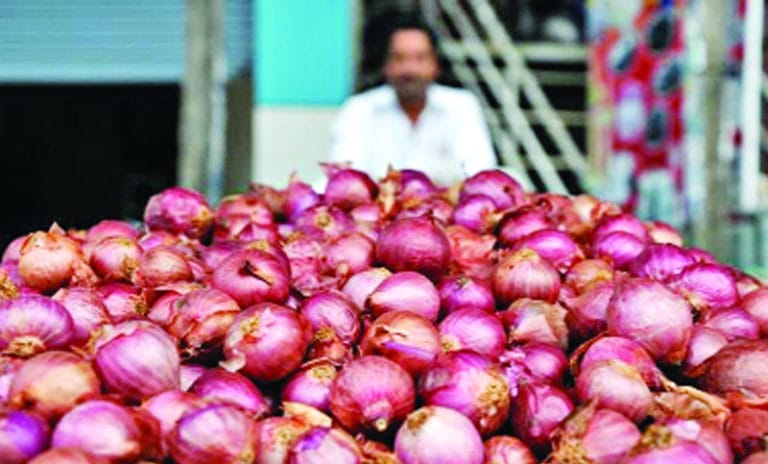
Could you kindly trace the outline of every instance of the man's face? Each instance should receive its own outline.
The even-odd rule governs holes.
[[[427,86],[434,81],[438,73],[438,65],[435,51],[427,34],[423,31],[416,29],[404,29],[395,32],[391,37],[387,59],[383,70],[385,78],[394,88],[400,101],[405,103],[422,101],[425,97]]]

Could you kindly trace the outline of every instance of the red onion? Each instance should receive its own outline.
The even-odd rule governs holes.
[[[761,336],[768,337],[768,288],[759,288],[745,295],[741,303],[741,306],[754,317],[760,329]]]
[[[338,236],[346,232],[350,232],[354,230],[355,224],[345,212],[336,206],[319,204],[307,209],[297,217],[295,224],[298,231],[320,239]]]
[[[469,276],[463,275],[444,278],[437,287],[440,300],[440,305],[443,312],[449,314],[461,308],[467,307],[474,308],[489,312],[495,311],[495,303],[493,294],[487,284]]]
[[[685,361],[686,373],[689,377],[698,377],[699,368],[704,365],[704,362],[715,354],[723,347],[728,344],[728,340],[718,331],[712,328],[709,328],[697,323],[694,326]]]
[[[646,223],[651,242],[665,244],[670,244],[682,247],[684,243],[683,237],[678,230],[666,223],[659,221],[650,221]]]
[[[221,227],[228,228],[227,220],[234,217],[245,217],[247,222],[263,226],[268,226],[274,224],[273,212],[265,199],[257,193],[249,191],[243,194],[232,195],[222,198],[216,210],[216,223],[217,227]]]
[[[0,455],[4,464],[23,464],[46,449],[49,441],[49,430],[44,421],[34,415],[19,411],[5,411],[0,414]]]
[[[377,194],[377,189],[376,185],[367,174],[361,171],[353,169],[343,169],[333,168],[328,174],[328,181],[325,188],[324,197],[326,204],[338,206],[343,210],[347,211],[362,204],[371,203]]]
[[[111,322],[106,307],[103,303],[99,295],[90,289],[84,288],[63,288],[56,292],[52,297],[52,299],[62,304],[69,314],[73,322],[73,330],[71,343],[75,345],[81,346],[88,342],[93,332],[102,326]]]
[[[362,453],[358,444],[347,432],[337,428],[314,427],[303,435],[291,446],[288,463],[293,464],[323,464],[331,462],[341,464],[356,464],[362,461]]]
[[[554,448],[552,456],[554,462],[570,462],[582,460],[596,464],[609,464],[619,462],[639,441],[642,433],[634,423],[618,412],[608,409],[598,409],[594,400],[570,417],[556,434]]]
[[[614,284],[611,282],[604,282],[595,285],[591,288],[578,296],[574,298],[570,297],[560,297],[568,311],[565,320],[570,333],[573,338],[579,340],[584,340],[595,336],[599,333],[605,330],[607,326],[605,321],[608,307],[614,292]]]
[[[155,324],[144,321],[131,321],[112,326],[104,326],[102,333],[94,340],[95,367],[104,385],[108,391],[120,394],[130,399],[140,400],[169,389],[178,389],[180,379],[179,368],[180,362],[175,340]]]
[[[371,309],[374,315],[379,316],[389,311],[400,310],[410,311],[420,315],[431,321],[437,321],[440,309],[440,297],[434,284],[420,273],[409,271],[395,273],[385,279],[368,297],[366,306]]]
[[[143,235],[139,238],[139,244],[145,252],[157,247],[164,246],[172,247],[177,246],[181,243],[181,238],[173,233],[163,230],[154,230],[156,231],[151,231]]]
[[[85,261],[83,254],[78,243],[66,236],[55,224],[49,232],[36,232],[28,235],[21,248],[18,266],[19,273],[25,285],[46,293],[51,293],[64,286],[72,284],[92,284],[95,280],[95,276]]]
[[[412,375],[416,376],[425,370],[436,358],[441,350],[439,335],[434,325],[427,319],[416,313],[403,310],[394,310],[379,316],[367,330],[360,343],[360,348],[363,354],[376,354],[384,356],[397,363]]]
[[[745,459],[741,461],[741,464],[763,464],[768,462],[768,451],[762,451],[764,452],[759,452],[749,455]]]
[[[425,406],[411,413],[398,431],[395,440],[394,447],[398,458],[405,464],[482,464],[484,457],[484,446],[480,435],[473,425],[471,421],[462,414],[452,409],[436,406]]]
[[[217,225],[214,235],[214,240],[218,242],[224,240],[234,240],[242,242],[247,242],[261,240],[271,243],[278,243],[281,238],[275,224],[262,225],[252,222],[248,216],[244,215],[233,215],[228,217]]]
[[[193,364],[182,364],[180,367],[180,389],[185,392],[189,390],[189,389],[199,377],[203,375],[207,370],[205,367],[199,365]]]
[[[306,358],[309,360],[325,360],[339,366],[344,364],[353,358],[358,347],[346,345],[338,335],[329,328],[325,327],[316,331],[310,343]]]
[[[470,195],[478,194],[482,194],[487,196],[493,200],[499,210],[507,209],[518,205],[522,203],[524,198],[524,190],[518,182],[506,173],[500,170],[486,170],[477,173],[465,180],[462,184],[460,192],[460,199]]]
[[[454,209],[451,218],[451,223],[461,225],[477,233],[487,233],[494,227],[498,219],[496,212],[496,205],[493,199],[485,195],[479,194],[473,194],[462,197]]]
[[[636,369],[647,385],[653,388],[659,388],[662,383],[660,371],[648,353],[639,343],[625,338],[612,336],[606,336],[588,341],[573,353],[574,362],[578,363],[578,368],[573,369],[575,375],[579,375],[579,370],[584,370],[594,365],[602,364],[607,361],[620,361]]]
[[[309,323],[314,333],[323,328],[330,328],[346,345],[351,345],[358,340],[360,333],[360,323],[358,315],[359,309],[346,295],[335,291],[317,292],[302,302],[300,311]]]
[[[256,421],[254,433],[255,439],[255,447],[257,451],[255,458],[255,462],[260,463],[284,463],[288,462],[288,454],[293,444],[312,427],[303,420],[291,417],[270,417],[257,422]]]
[[[516,396],[519,382],[535,380],[558,386],[562,386],[565,373],[568,367],[568,361],[563,352],[558,348],[550,344],[531,342],[524,345],[513,347],[501,354],[499,361],[509,384],[511,396]]]
[[[634,449],[630,456],[621,461],[630,464],[684,463],[699,464],[719,464],[718,460],[713,457],[702,444],[686,440],[676,439],[671,431],[662,426],[654,424],[647,429],[644,433],[639,446]]]
[[[400,198],[405,199],[415,197],[424,197],[429,196],[437,192],[437,188],[429,177],[423,172],[411,169],[403,169],[398,171],[393,171],[390,173],[396,175],[396,179],[398,183],[398,191]]]
[[[144,212],[144,221],[151,230],[166,230],[177,234],[182,233],[190,237],[196,238],[204,236],[213,223],[214,217],[212,210],[205,199],[200,193],[181,187],[172,187],[150,197]]]
[[[762,409],[752,408],[743,408],[733,412],[730,416],[726,424],[725,430],[731,446],[733,450],[738,457],[743,457],[755,453],[766,450],[765,438],[768,433],[768,411]]]
[[[684,249],[675,245],[665,244],[651,244],[646,249],[632,264],[632,271],[636,276],[643,277],[647,277],[662,282],[666,282],[679,274],[687,267],[696,263],[691,255]]]
[[[509,306],[510,307],[499,315],[509,334],[509,341],[515,343],[538,342],[547,343],[557,346],[564,351],[568,345],[568,331],[565,321],[566,311],[559,305],[526,298],[520,298]]]
[[[242,370],[243,373],[260,382],[272,382],[284,378],[300,366],[311,339],[311,329],[306,319],[299,313],[287,307],[272,303],[260,303],[245,310],[237,316],[227,332],[224,344],[224,350],[227,360],[222,362],[222,366],[231,371]]]
[[[350,210],[349,215],[351,219],[355,222],[360,233],[370,239],[375,243],[383,219],[385,215],[381,201],[380,199],[379,202],[360,205]]]
[[[394,271],[416,271],[434,279],[446,271],[451,259],[450,245],[444,231],[430,218],[403,218],[394,220],[380,233],[376,246],[376,257],[381,264]]]
[[[708,313],[704,317],[701,321],[704,326],[715,330],[722,334],[729,341],[740,339],[758,339],[760,335],[758,323],[750,313],[737,307],[722,309]]]
[[[592,235],[593,243],[609,233],[618,232],[624,232],[633,235],[644,242],[648,242],[648,233],[644,224],[637,218],[627,213],[608,216],[602,219],[596,226]]]
[[[636,236],[626,232],[618,231],[602,235],[593,242],[593,256],[610,263],[618,269],[628,269],[634,262],[645,250],[647,246],[646,242]]]
[[[145,294],[137,288],[126,284],[114,283],[110,283],[99,288],[97,291],[112,322],[117,323],[143,318],[148,313],[148,306]]]
[[[121,405],[105,400],[91,400],[77,406],[64,415],[54,429],[51,444],[53,448],[68,447],[77,448],[97,456],[109,459],[112,462],[135,462],[144,458],[151,459],[155,457],[159,447],[159,423],[146,412],[135,411]]]
[[[218,268],[214,270],[212,284],[216,288],[230,295],[242,308],[264,301],[283,303],[289,295],[290,277],[289,270],[276,258],[272,254],[259,250],[244,250],[246,251],[235,252],[223,261]]]
[[[503,352],[506,342],[506,334],[503,324],[496,316],[478,308],[468,307],[453,312],[443,319],[438,328],[440,336],[440,343],[444,351],[472,350],[491,359],[495,359]]]
[[[330,409],[335,418],[348,430],[354,432],[365,430],[383,432],[402,421],[408,413],[413,410],[415,398],[414,384],[409,373],[397,364],[382,356],[368,355],[350,362],[340,371],[331,388]],[[377,382],[370,382],[374,378]]]
[[[96,397],[100,392],[100,382],[90,362],[72,353],[60,351],[50,351],[39,354],[23,363],[13,377],[9,391],[9,405],[13,408],[21,409],[25,408],[37,414],[48,421],[55,421],[77,404],[92,397]]]
[[[550,446],[550,435],[572,412],[574,408],[570,399],[560,388],[537,381],[521,382],[517,396],[512,398],[510,419],[515,431],[515,435],[519,437],[535,452],[546,452]]]
[[[252,462],[257,453],[254,431],[255,427],[252,419],[233,406],[225,404],[213,404],[189,411],[180,418],[168,441],[168,445],[171,457],[177,462],[188,464],[206,464],[218,462],[224,463],[247,462]]]
[[[495,236],[489,234],[481,235],[473,232],[460,225],[450,225],[444,229],[450,245],[450,264],[452,273],[463,274],[485,281],[489,280],[495,266],[496,260],[494,247],[496,242]]]
[[[192,270],[185,257],[179,252],[173,249],[164,247],[157,247],[148,251],[141,256],[136,274],[136,282],[138,286],[151,288],[157,287],[178,281],[185,281],[192,280],[193,276]]]
[[[683,298],[672,292],[658,282],[644,278],[629,278],[618,281],[606,315],[607,330],[613,334],[634,340],[642,345],[656,361],[671,364],[677,364],[685,358],[686,351],[691,335],[693,322],[690,308]]]
[[[295,174],[291,174],[287,188],[285,192],[285,204],[284,206],[285,214],[291,222],[295,222],[298,217],[306,210],[316,205],[320,202],[320,195],[313,190],[311,186],[301,181]]]
[[[736,340],[723,347],[707,361],[708,366],[702,381],[704,388],[709,392],[723,395],[727,393],[739,393],[747,398],[764,398],[768,397],[768,349],[768,340]]]
[[[670,288],[685,296],[691,305],[699,311],[716,310],[728,308],[736,304],[738,300],[738,294],[735,280],[729,268],[721,265],[705,263],[697,263],[687,267],[679,274],[671,279],[669,283]]]
[[[326,269],[329,274],[344,275],[348,275],[360,272],[369,268],[373,265],[375,245],[373,241],[362,234],[357,232],[352,232],[332,238],[326,245],[325,244],[323,258]]]
[[[215,402],[229,403],[248,413],[255,418],[267,415],[269,411],[269,406],[256,386],[249,380],[241,374],[228,372],[219,368],[206,370],[190,387],[189,392],[200,398]]]
[[[536,232],[540,230],[549,229],[553,226],[544,213],[539,210],[530,208],[519,208],[509,212],[502,217],[498,224],[497,232],[499,243],[505,246],[512,246],[519,240],[529,234]]]
[[[207,247],[201,252],[201,256],[204,262],[209,268],[214,269],[218,268],[221,263],[232,253],[244,249],[246,245],[244,243],[235,241],[220,241],[215,243],[214,243]]]
[[[350,298],[358,308],[365,308],[365,303],[369,295],[388,277],[392,274],[387,268],[373,268],[353,275],[347,280],[341,291]]]
[[[517,438],[507,435],[498,435],[486,440],[484,445],[485,449],[485,457],[484,462],[489,463],[496,463],[503,464],[507,463],[524,464],[536,464],[538,461],[526,444]]]
[[[169,437],[179,419],[187,412],[202,406],[203,402],[196,396],[190,393],[177,390],[169,390],[152,396],[140,406],[158,421],[160,432],[165,447],[165,442]]]
[[[5,353],[20,357],[29,357],[46,350],[68,347],[71,342],[74,329],[73,320],[63,305],[47,297],[38,295],[22,295],[15,299],[0,301],[0,347]]]
[[[532,233],[524,237],[517,242],[513,250],[529,249],[534,251],[540,256],[547,261],[560,272],[564,273],[569,269],[577,262],[584,259],[584,254],[575,241],[566,233],[558,230],[550,229],[544,229]]]
[[[52,448],[34,457],[28,464],[109,464],[110,461],[104,458],[96,456],[94,454],[83,451],[76,448]]]
[[[282,400],[285,401],[303,403],[314,407],[322,411],[328,412],[331,386],[337,375],[337,370],[331,362],[322,360],[306,366],[292,375],[282,390]]]
[[[492,281],[493,290],[498,302],[502,305],[506,305],[520,298],[527,298],[543,300],[552,303],[556,301],[560,290],[561,282],[559,274],[556,269],[531,249],[521,249],[504,257],[493,272]]]
[[[651,392],[637,369],[630,365],[617,360],[610,360],[599,363],[592,364],[584,368],[576,378],[576,393],[580,401],[595,400],[599,406],[609,408],[619,412],[635,422],[639,422],[646,418],[653,403]]]
[[[720,427],[715,423],[696,420],[690,420],[675,418],[671,418],[663,424],[678,440],[685,440],[699,444],[715,458],[718,464],[731,464],[735,460],[729,444],[728,438]]]
[[[0,259],[0,264],[4,265],[13,263],[17,264],[20,258],[21,250],[23,244],[26,240],[27,236],[23,235],[16,238],[11,241],[6,247]]]
[[[141,234],[135,227],[126,221],[118,220],[102,220],[90,228],[87,233],[85,241],[88,243],[96,244],[108,237],[123,237],[138,240]]]
[[[564,284],[572,289],[579,295],[586,292],[592,288],[601,284],[613,281],[615,272],[613,268],[606,262],[598,259],[587,259],[574,264],[565,275]]]
[[[426,405],[447,407],[458,411],[468,417],[482,435],[488,435],[496,431],[504,424],[509,412],[509,387],[506,379],[497,366],[483,356],[468,350],[443,354],[421,375],[418,390]]]
[[[90,259],[90,265],[99,277],[106,281],[118,281],[131,282],[138,265],[142,250],[135,239],[123,237],[108,237],[96,244],[91,252]]]

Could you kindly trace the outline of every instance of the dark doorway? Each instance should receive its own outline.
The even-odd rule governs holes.
[[[10,86],[0,86],[0,152],[3,162],[0,172],[0,198],[4,199],[0,220],[0,251],[14,237],[34,230],[47,229],[55,220],[64,228],[86,228],[102,219],[141,219],[144,204],[150,195],[175,183],[179,97],[178,85],[94,85]]]

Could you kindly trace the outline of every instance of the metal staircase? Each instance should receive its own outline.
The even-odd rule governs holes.
[[[579,193],[586,190],[589,173],[589,167],[585,154],[585,98],[575,107],[556,109],[544,89],[568,93],[570,87],[583,97],[586,80],[586,49],[582,46],[559,46],[551,44],[537,44],[519,45],[514,42],[488,0],[420,0],[420,6],[425,16],[441,37],[441,50],[449,61],[453,72],[465,87],[473,91],[481,100],[492,135],[503,165],[528,187],[559,193]]]

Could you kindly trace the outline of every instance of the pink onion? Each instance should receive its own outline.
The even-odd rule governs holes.
[[[32,458],[47,449],[49,438],[49,429],[45,422],[36,416],[25,412],[17,411],[5,411],[0,414],[0,454],[3,463],[12,464],[22,464],[28,462]]]
[[[501,170],[486,170],[477,173],[465,180],[462,184],[460,192],[460,199],[470,195],[479,194],[486,195],[493,200],[499,210],[507,209],[518,205],[522,203],[524,196],[524,192],[520,184],[510,176]]]
[[[715,458],[718,464],[730,464],[735,460],[729,444],[727,437],[719,425],[712,422],[671,418],[663,424],[678,440],[685,440],[700,444],[711,456]]]
[[[106,281],[118,281],[131,282],[139,263],[139,260],[143,251],[135,239],[123,237],[108,237],[96,244],[91,252],[90,259],[90,265],[99,277]]]
[[[20,258],[21,250],[23,244],[26,240],[27,236],[23,235],[16,238],[11,241],[6,247],[0,259],[0,264],[6,265],[7,264],[17,264]]]
[[[387,268],[373,268],[353,275],[346,281],[341,291],[353,301],[358,308],[365,308],[365,303],[369,295],[388,277],[393,274]]]
[[[478,308],[468,307],[453,312],[443,319],[438,328],[440,337],[440,343],[444,351],[472,350],[491,359],[495,359],[503,352],[506,342],[506,334],[503,324],[496,316]]]
[[[704,446],[698,443],[686,440],[675,439],[673,433],[662,426],[652,425],[645,431],[641,440],[641,446],[636,447],[629,456],[622,461],[629,464],[685,463],[698,464],[718,464],[718,460],[711,455]]]
[[[628,269],[634,262],[645,250],[647,246],[646,242],[634,235],[626,232],[618,231],[602,235],[593,242],[593,256],[610,263],[618,269]]]
[[[320,360],[304,367],[292,375],[282,390],[282,400],[285,401],[303,403],[314,407],[322,411],[329,412],[329,407],[330,393],[332,384],[337,375],[337,370],[332,363],[328,361]]]
[[[171,248],[161,247],[157,247],[148,251],[141,256],[136,274],[136,282],[138,286],[151,288],[157,287],[178,281],[185,281],[192,280],[193,276],[192,270],[186,258],[179,252]]]
[[[40,231],[28,235],[22,246],[18,263],[18,270],[24,284],[45,293],[51,293],[66,285],[83,283],[84,284],[91,284],[95,282],[95,276],[85,261],[81,248],[75,241],[65,235],[55,224],[48,233]]]
[[[640,441],[641,433],[637,426],[623,415],[610,409],[598,408],[593,400],[568,419],[557,433],[552,457],[555,462],[570,462],[582,459],[595,464],[609,464],[618,462]]]
[[[252,462],[257,453],[256,444],[257,439],[254,435],[255,424],[251,418],[233,406],[225,404],[213,404],[189,411],[180,418],[168,441],[168,445],[171,457],[177,462],[188,464],[207,464],[217,462]]]
[[[721,265],[705,263],[698,263],[686,267],[682,272],[671,279],[668,286],[685,297],[693,307],[700,311],[725,309],[735,305],[738,300],[738,295],[735,278],[729,268]]]
[[[494,248],[496,241],[495,236],[488,234],[483,235],[475,233],[459,225],[449,225],[444,229],[450,245],[450,264],[452,273],[470,276],[484,281],[488,281],[495,267],[496,261],[496,252]]]
[[[429,196],[437,191],[437,188],[432,181],[424,172],[411,169],[404,169],[393,172],[397,175],[398,187],[398,192],[401,198],[405,199],[415,197],[424,197]]]
[[[228,403],[238,407],[256,418],[269,414],[269,406],[259,390],[251,381],[241,374],[228,372],[219,368],[206,370],[190,387],[189,392],[195,395],[199,398],[215,402]]]
[[[195,395],[177,390],[168,390],[151,397],[142,404],[142,409],[146,410],[158,423],[160,428],[160,436],[162,439],[163,455],[167,453],[167,441],[178,420],[187,412],[200,407],[203,403]]]
[[[126,284],[116,283],[109,283],[97,289],[109,317],[113,323],[120,323],[130,320],[141,319],[148,313],[148,306],[145,294],[135,287]]]
[[[612,409],[624,415],[635,422],[639,422],[646,418],[653,403],[651,392],[637,369],[630,365],[617,360],[610,360],[599,363],[592,364],[583,369],[576,379],[576,393],[580,401],[595,400],[599,406]]]
[[[325,327],[316,331],[310,343],[306,358],[308,360],[324,360],[340,366],[353,358],[357,348],[356,346],[350,346],[344,343],[338,335],[329,328]]]
[[[602,364],[607,361],[619,361],[633,367],[642,377],[645,383],[654,389],[662,385],[661,372],[645,349],[638,343],[626,338],[611,336],[605,336],[596,339],[590,340],[574,352],[574,362],[578,362],[578,369],[574,368],[574,374],[578,376],[579,370],[584,370],[594,365]]]
[[[389,311],[402,310],[413,312],[422,316],[431,321],[436,321],[440,310],[440,297],[434,284],[422,274],[410,271],[404,271],[395,273],[385,279],[368,297],[366,306],[371,309],[374,315],[379,316]]]
[[[72,353],[61,351],[50,351],[39,354],[23,363],[13,377],[9,391],[9,405],[13,408],[21,409],[25,408],[49,421],[55,421],[76,405],[99,394],[101,389],[101,384],[90,362]]]
[[[177,246],[181,243],[181,238],[175,234],[164,230],[155,230],[146,233],[139,238],[139,244],[145,252],[157,247],[166,246],[172,247]]]
[[[338,236],[344,233],[353,231],[355,226],[354,222],[351,219],[343,210],[335,206],[329,205],[319,204],[307,209],[297,217],[295,223],[297,230],[313,237],[321,239],[325,238]]]
[[[103,220],[89,228],[85,239],[86,243],[96,244],[108,237],[124,237],[138,240],[141,234],[139,230],[128,222],[120,220]]]
[[[255,462],[262,463],[284,463],[288,462],[288,454],[293,444],[305,433],[309,430],[311,426],[303,420],[291,417],[270,417],[256,422],[254,431],[255,441],[255,447],[257,451],[255,458]]]
[[[452,409],[436,406],[425,406],[409,414],[406,420],[397,432],[394,445],[397,456],[404,464],[482,464],[484,457],[484,447],[480,434],[467,417]]]
[[[499,356],[500,365],[508,381],[511,397],[517,396],[518,384],[522,381],[540,381],[557,386],[562,386],[564,376],[568,367],[568,360],[560,349],[552,345],[538,342],[531,342],[524,345],[512,347]]]
[[[651,241],[655,243],[670,244],[682,247],[684,243],[683,238],[679,231],[670,225],[660,221],[648,221],[646,224]]]
[[[243,373],[260,382],[272,382],[284,378],[300,366],[311,340],[311,329],[305,317],[290,308],[272,303],[260,303],[245,310],[236,317],[227,332],[224,344],[224,350],[227,360],[222,362],[222,366],[231,371],[242,370]]]
[[[437,287],[440,300],[440,305],[442,310],[445,314],[449,314],[461,308],[467,307],[474,308],[489,312],[495,311],[495,303],[493,294],[487,284],[469,276],[464,275],[445,277]]]
[[[614,281],[615,270],[606,262],[598,259],[587,259],[574,264],[565,275],[564,284],[572,289],[579,295],[586,292],[590,289],[601,284]]]
[[[468,417],[482,435],[488,435],[499,429],[506,421],[509,411],[509,387],[506,379],[497,366],[480,354],[468,351],[461,351],[443,354],[421,375],[418,390],[426,405],[447,407],[458,411]]]
[[[747,398],[768,398],[768,384],[765,380],[768,376],[768,340],[736,340],[723,347],[707,361],[708,366],[702,381],[704,388],[708,391],[716,394],[739,393]]]
[[[489,463],[497,463],[536,464],[538,461],[526,444],[519,439],[515,437],[507,435],[497,435],[489,439],[484,443],[485,451],[485,457],[484,462]]]
[[[130,399],[140,400],[169,389],[178,389],[180,379],[179,368],[180,362],[175,340],[158,326],[147,321],[131,321],[112,326],[105,326],[103,332],[94,340],[95,367],[104,385],[108,391],[120,394]]]
[[[520,298],[527,298],[543,300],[552,303],[556,302],[560,289],[561,283],[560,276],[556,269],[531,249],[521,249],[501,259],[493,273],[492,280],[493,290],[498,302],[502,305],[506,305]]]
[[[314,427],[296,440],[290,448],[288,463],[293,464],[323,464],[331,462],[341,464],[356,464],[362,461],[362,453],[358,444],[348,433],[338,428]]]
[[[56,292],[52,297],[52,299],[62,304],[69,314],[73,322],[73,330],[71,343],[75,345],[81,346],[88,342],[93,332],[102,326],[111,322],[110,318],[100,296],[91,289],[83,288],[63,288]]]
[[[229,228],[228,219],[244,217],[248,223],[250,223],[261,226],[269,226],[274,224],[273,212],[267,200],[265,200],[266,195],[261,195],[256,192],[251,191],[241,194],[232,195],[222,198],[216,210],[216,223],[217,227]],[[281,209],[280,204],[276,208]]]
[[[234,240],[242,242],[247,242],[261,240],[271,243],[279,243],[280,237],[276,225],[272,224],[263,225],[252,222],[248,216],[244,215],[231,215],[217,225],[214,234],[214,241],[221,241]]]
[[[686,374],[691,377],[696,377],[700,367],[704,365],[704,362],[715,354],[723,347],[729,343],[725,336],[715,329],[706,327],[698,323],[693,325],[693,330],[686,357],[684,364],[686,368]]]
[[[500,313],[499,317],[507,329],[510,342],[518,343],[535,342],[548,343],[565,350],[568,345],[568,329],[565,322],[566,311],[559,305],[526,298],[520,298],[509,306],[504,312]]]
[[[205,199],[200,193],[181,187],[172,187],[150,197],[144,212],[144,221],[151,230],[166,230],[176,234],[182,233],[190,237],[196,238],[204,236],[213,223],[214,217],[212,210]]]
[[[413,380],[407,371],[394,362],[382,356],[366,355],[345,365],[336,378],[331,388],[330,409],[334,417],[348,430],[354,432],[364,430],[383,432],[402,421],[414,408],[415,394]],[[376,383],[370,380],[376,378]]]
[[[569,269],[577,262],[584,259],[584,254],[577,243],[567,233],[553,229],[544,229],[532,233],[520,239],[515,245],[513,250],[529,249],[534,251],[560,272],[564,273]]]
[[[560,388],[536,381],[521,382],[517,396],[512,398],[510,420],[514,428],[515,435],[519,437],[536,453],[545,452],[550,448],[550,435],[573,411],[574,407],[570,399]]]
[[[314,333],[323,328],[330,328],[345,344],[351,345],[358,340],[360,333],[360,323],[358,313],[360,309],[345,295],[339,292],[324,291],[316,293],[302,302],[300,311],[309,323]]]
[[[316,205],[320,202],[320,195],[313,190],[311,186],[303,182],[294,174],[289,177],[289,182],[285,192],[285,204],[284,206],[285,214],[292,223],[306,210]]]
[[[461,225],[477,233],[487,233],[494,227],[498,219],[496,212],[496,205],[493,199],[485,195],[479,194],[473,194],[462,197],[454,209],[451,218],[451,223]]]
[[[376,354],[384,356],[398,364],[415,377],[431,365],[441,351],[440,341],[438,332],[432,322],[416,313],[402,310],[394,310],[379,316],[368,328],[361,341],[360,348],[363,354]]]
[[[76,448],[52,448],[36,456],[27,463],[32,464],[109,464],[110,461],[104,458],[96,456],[94,454],[83,451]]]
[[[763,464],[768,462],[768,451],[759,452],[749,455],[745,459],[741,461],[741,464]]]
[[[159,449],[159,423],[147,413],[139,410],[132,410],[124,406],[106,400],[91,400],[77,406],[64,415],[55,427],[52,437],[52,448],[74,447],[114,462],[134,462],[144,458],[153,459]]]
[[[568,311],[565,320],[570,333],[574,339],[583,340],[596,336],[599,333],[605,330],[607,326],[605,321],[608,307],[614,292],[614,284],[611,282],[604,282],[596,284],[588,290],[576,297],[560,297]]]
[[[340,169],[334,166],[327,166],[325,167],[328,178],[324,194],[325,204],[338,206],[343,210],[347,211],[362,204],[371,203],[377,194],[377,189],[376,185],[367,174],[361,171],[353,169],[345,168]]]
[[[373,241],[362,234],[358,232],[352,232],[332,238],[325,246],[323,257],[326,270],[331,274],[342,275],[347,275],[360,272],[372,267],[374,260],[374,255],[375,245]]]
[[[647,277],[662,282],[666,282],[679,274],[687,267],[696,263],[691,255],[683,248],[669,244],[651,244],[646,249],[632,264],[632,271],[634,275],[641,277]]]
[[[289,270],[282,264],[278,258],[267,252],[259,250],[244,250],[246,251],[235,252],[223,261],[218,268],[214,270],[212,283],[213,287],[228,294],[243,308],[264,301],[283,303],[289,295],[290,277]]]
[[[523,207],[515,209],[504,215],[498,224],[497,232],[499,243],[505,246],[512,246],[521,239],[527,235],[545,229],[549,229],[553,226],[544,213],[537,209]]]
[[[404,271],[416,271],[434,279],[446,271],[451,257],[450,245],[444,232],[432,219],[424,218],[404,218],[394,220],[380,233],[376,246],[376,256],[378,261],[389,269],[397,272]]]
[[[685,358],[686,351],[691,335],[693,322],[690,308],[683,298],[672,292],[658,282],[644,278],[628,278],[617,282],[606,316],[608,331],[612,334],[631,339],[641,344],[655,360],[669,364],[677,364]]]
[[[740,339],[758,339],[760,335],[760,330],[757,321],[749,312],[737,307],[732,308],[722,309],[708,313],[705,316],[701,321],[704,326],[715,330],[722,334],[729,341]]]
[[[72,340],[74,325],[71,317],[64,306],[48,297],[37,295],[22,295],[15,299],[0,301],[0,347],[5,353],[21,357],[29,357],[46,350],[68,347]]]
[[[766,337],[768,336],[768,288],[759,288],[745,295],[741,303],[741,306],[754,317],[760,329],[761,336]]]
[[[618,232],[624,232],[633,235],[644,242],[648,242],[648,233],[644,224],[637,218],[627,213],[622,214],[607,216],[600,221],[595,228],[592,235],[593,243],[609,233]]]
[[[734,411],[729,417],[725,427],[725,431],[733,451],[738,457],[742,457],[765,450],[765,436],[768,435],[768,411],[761,409],[747,407]]]
[[[207,247],[201,252],[201,256],[206,265],[212,269],[216,269],[229,255],[236,251],[239,251],[245,248],[246,244],[235,241],[221,241],[214,243]]]
[[[182,364],[180,367],[180,389],[185,392],[189,390],[189,389],[199,377],[203,375],[207,370],[205,367],[199,365],[193,364]]]

